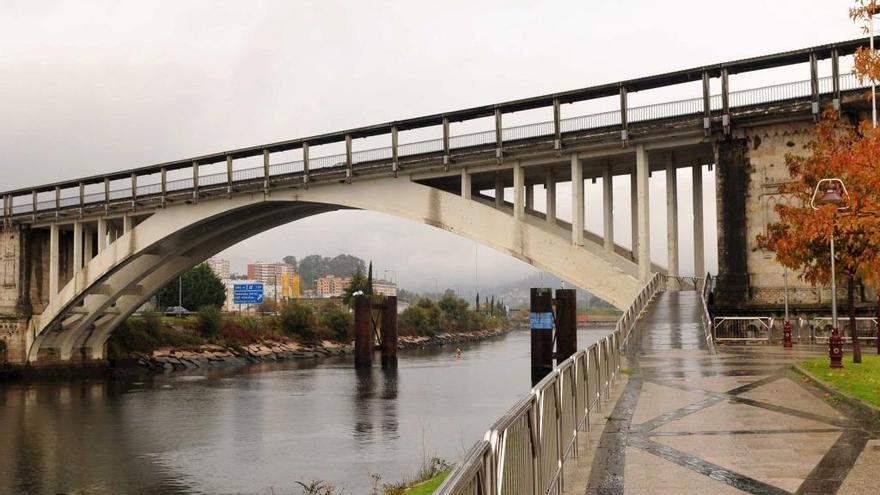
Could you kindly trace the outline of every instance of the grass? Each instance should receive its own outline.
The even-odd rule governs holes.
[[[448,468],[433,477],[425,481],[407,489],[404,493],[408,495],[428,495],[433,493],[441,484],[450,473],[453,468]]]
[[[808,360],[800,363],[802,368],[846,395],[857,398],[875,407],[880,407],[880,356],[863,354],[861,364],[853,364],[851,355],[843,358],[843,369],[829,369],[829,358],[825,357]]]

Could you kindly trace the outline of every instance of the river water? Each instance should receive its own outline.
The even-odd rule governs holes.
[[[453,346],[401,352],[397,371],[374,369],[355,372],[351,357],[219,368],[151,377],[29,381],[0,384],[0,493],[110,493],[232,493],[299,494],[297,480],[325,480],[348,494],[370,493],[374,474],[384,482],[397,481],[415,473],[423,459],[436,456],[455,461],[481,437],[489,425],[529,390],[529,335],[524,330],[481,342],[461,344],[462,356],[456,359]],[[609,333],[607,329],[579,330],[578,346],[586,346]]]

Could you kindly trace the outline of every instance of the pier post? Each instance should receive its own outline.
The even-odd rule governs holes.
[[[558,289],[555,291],[556,313],[556,359],[557,365],[565,360],[576,352],[577,346],[577,314],[576,289]]]
[[[381,364],[382,368],[397,368],[397,347],[398,327],[397,296],[386,296],[382,308],[381,331]]]
[[[553,367],[553,341],[552,337],[553,325],[552,293],[550,288],[531,288],[530,293],[531,350],[531,380],[533,386],[551,372]]]
[[[369,296],[360,295],[354,297],[354,328],[355,350],[355,368],[369,368],[372,364],[373,342],[371,314],[371,302]]]

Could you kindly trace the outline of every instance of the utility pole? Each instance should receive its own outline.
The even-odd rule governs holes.
[[[182,307],[182,273],[179,277],[179,282],[178,303],[178,317],[181,317],[183,308]]]

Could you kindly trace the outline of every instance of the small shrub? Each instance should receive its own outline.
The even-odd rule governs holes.
[[[207,305],[199,308],[197,316],[197,327],[202,336],[206,338],[213,338],[218,336],[223,325],[223,318],[218,306]]]
[[[253,332],[245,328],[234,322],[227,322],[222,329],[221,336],[225,343],[229,345],[246,345],[254,343],[259,340],[257,335]]]
[[[285,334],[298,338],[304,341],[313,341],[317,338],[318,322],[312,307],[299,302],[290,302],[283,306],[280,313],[281,327]]]
[[[323,331],[322,336],[334,341],[341,342],[350,342],[352,338],[352,331],[354,319],[352,313],[344,306],[335,301],[328,301],[320,307],[319,318]]]
[[[249,316],[244,316],[239,319],[239,326],[243,329],[248,331],[255,335],[259,334],[261,330],[261,323],[260,319],[255,317]]]

